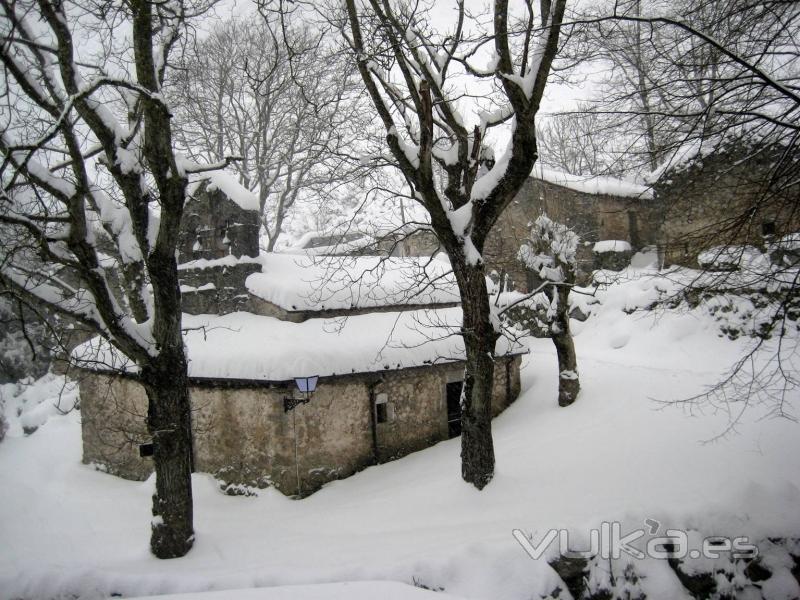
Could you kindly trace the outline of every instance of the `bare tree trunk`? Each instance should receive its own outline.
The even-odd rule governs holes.
[[[151,550],[156,557],[164,559],[184,556],[191,549],[194,539],[193,524],[193,507],[191,483],[192,460],[191,416],[188,389],[187,365],[182,353],[165,352],[159,357],[157,365],[143,369],[142,380],[148,396],[148,428],[154,444],[154,462],[156,477],[156,490],[153,496],[153,520],[151,538]]]
[[[490,320],[490,308],[483,265],[472,266],[462,263],[454,267],[461,292],[463,316],[463,338],[465,343],[466,357],[465,379],[462,395],[462,434],[461,438],[462,478],[479,489],[485,487],[493,477],[495,461],[491,428],[495,346],[498,335]]]
[[[559,389],[558,398],[559,406],[564,407],[571,405],[577,398],[580,388],[578,376],[576,354],[569,323],[569,311],[568,300],[569,288],[561,286],[557,288],[558,304],[554,323],[551,327],[551,338],[555,346],[558,359],[559,381]]]

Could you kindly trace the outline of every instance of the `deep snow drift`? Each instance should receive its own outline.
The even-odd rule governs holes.
[[[558,581],[545,559],[529,559],[511,533],[519,528],[540,538],[551,528],[568,527],[578,543],[604,521],[621,520],[624,531],[641,527],[645,519],[654,519],[666,527],[695,529],[705,535],[749,536],[754,540],[800,535],[800,438],[798,425],[786,419],[761,419],[767,412],[756,406],[746,413],[735,434],[704,444],[727,428],[728,416],[721,411],[690,415],[683,409],[658,403],[694,395],[714,381],[751,341],[745,337],[730,341],[706,310],[626,313],[649,298],[656,283],[646,277],[612,285],[586,323],[575,323],[582,392],[575,406],[557,407],[557,368],[550,340],[530,340],[531,354],[524,359],[523,392],[518,401],[494,421],[497,467],[495,480],[481,493],[461,481],[458,439],[332,483],[304,501],[294,501],[268,489],[256,497],[226,497],[207,474],[194,475],[196,546],[184,560],[159,561],[148,554],[151,481],[127,482],[81,465],[79,412],[61,416],[47,408],[29,408],[10,387],[1,389],[12,426],[0,447],[0,594],[3,598],[106,597],[114,592],[127,596],[304,584],[303,588],[276,589],[265,593],[243,592],[239,598],[448,598],[424,590],[366,582],[387,580],[423,586],[462,598],[527,600],[551,594]],[[663,561],[640,561],[648,598],[687,598]],[[798,597],[797,583],[790,576],[772,581],[774,597]],[[37,432],[27,436],[13,423],[36,409]],[[365,582],[344,592],[341,585],[314,587],[308,583]],[[211,598],[237,598],[231,591]]]

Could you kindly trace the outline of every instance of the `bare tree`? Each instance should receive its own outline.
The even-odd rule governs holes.
[[[676,201],[666,209],[686,223],[677,233],[690,261],[701,249],[708,249],[693,277],[681,279],[681,295],[687,298],[726,293],[759,295],[762,307],[753,347],[712,390],[689,400],[727,407],[734,426],[746,407],[761,403],[778,415],[786,415],[790,394],[799,385],[795,374],[798,265],[792,254],[800,224],[800,124],[800,3],[775,0],[754,3],[747,0],[684,2],[632,0],[594,7],[584,18],[572,22],[575,27],[587,27],[603,60],[611,61],[623,76],[606,89],[617,90],[592,109],[622,123],[625,136],[635,131],[642,139],[654,140],[651,156],[662,176],[655,187]],[[725,204],[699,218],[693,199],[725,198]],[[726,270],[716,270],[720,262],[727,262]],[[644,121],[654,124],[649,131]],[[643,92],[649,101],[641,102]]]
[[[149,403],[147,425],[153,440],[156,487],[153,499],[151,550],[159,559],[186,555],[193,543],[192,458],[187,366],[182,337],[176,247],[189,173],[194,166],[174,152],[170,109],[161,94],[170,56],[186,36],[190,19],[208,8],[201,2],[131,0],[124,4],[53,2],[46,0],[0,0],[0,25],[4,79],[0,149],[2,153],[0,211],[3,244],[0,265],[0,281],[5,289],[34,305],[40,303],[94,331],[135,364],[134,374],[145,389]],[[130,24],[131,38],[115,35],[115,27]]]
[[[791,144],[798,129],[796,124],[800,101],[796,91],[800,73],[797,64],[800,9],[796,3],[776,0],[754,4],[745,0],[705,0],[701,2],[665,2],[661,0],[627,0],[594,6],[583,18],[570,22],[581,31],[574,39],[583,39],[581,49],[596,68],[608,69],[609,74],[601,83],[602,94],[590,110],[616,121],[616,130],[636,137],[643,166],[650,171],[666,162],[678,148],[685,148],[688,143],[702,143],[710,149],[743,138]]]
[[[480,15],[472,15],[460,0],[455,5],[455,22],[448,32],[438,33],[429,26],[429,3],[382,0],[347,0],[344,4],[307,6],[341,33],[383,127],[388,150],[373,158],[380,163],[389,162],[401,173],[411,191],[409,195],[428,212],[432,229],[449,258],[461,295],[463,318],[461,331],[467,352],[462,402],[462,478],[481,489],[493,479],[494,453],[491,432],[491,402],[496,343],[500,335],[500,326],[488,296],[484,262],[481,255],[489,231],[529,175],[538,155],[534,122],[558,45],[566,0],[542,1],[537,12],[532,2],[520,3],[521,17],[515,17],[506,0],[494,1],[491,31],[487,31]],[[472,125],[460,113],[471,94],[460,91],[485,87],[493,83],[495,111],[483,111]],[[502,124],[508,124],[511,138],[507,151],[497,159],[486,141],[487,131]],[[489,66],[479,66],[475,56],[488,48]],[[299,3],[266,2],[284,12]]]
[[[319,39],[304,30],[279,23],[273,18],[256,16],[247,20],[229,20],[215,27],[211,34],[188,54],[171,91],[179,124],[178,136],[190,156],[213,162],[234,155],[242,158],[234,166],[242,185],[259,195],[268,252],[273,250],[297,201],[305,199],[323,205],[344,192],[349,184],[358,179],[363,166],[351,157],[353,143],[368,126],[358,103],[360,87],[355,85],[353,69],[326,49]]]
[[[637,154],[640,138],[636,132],[626,132],[612,115],[598,113],[593,105],[580,103],[574,111],[558,113],[545,116],[537,125],[537,129],[540,152],[540,161],[547,166],[570,174],[587,176],[604,175],[622,177],[636,171],[641,164]]]

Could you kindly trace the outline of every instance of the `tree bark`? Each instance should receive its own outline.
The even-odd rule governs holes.
[[[156,490],[153,496],[151,544],[151,550],[156,557],[164,559],[184,556],[191,549],[194,540],[192,491],[191,487],[192,451],[191,416],[188,388],[187,364],[182,352],[162,352],[155,364],[142,369],[142,379],[148,398],[148,428],[154,444],[154,462],[156,478]]]
[[[551,338],[555,346],[558,358],[559,386],[558,400],[559,406],[564,407],[571,405],[577,398],[580,388],[578,376],[576,354],[569,323],[569,307],[568,302],[569,288],[560,285],[557,289],[558,304],[554,322],[551,327]]]
[[[466,357],[465,377],[462,395],[462,431],[461,440],[462,478],[482,490],[493,478],[495,461],[491,429],[493,377],[494,373],[495,347],[498,336],[490,320],[490,308],[483,265],[470,265],[463,262],[453,266],[461,292],[463,316],[462,335],[465,343]]]

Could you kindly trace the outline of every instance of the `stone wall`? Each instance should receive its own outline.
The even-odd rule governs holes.
[[[258,212],[245,210],[226,196],[220,189],[208,190],[209,181],[204,181],[199,184],[192,197],[187,200],[182,219],[179,243],[179,262],[183,263],[198,259],[216,259],[231,255],[238,257],[244,256],[257,257],[259,250],[259,233],[260,221]]]
[[[509,275],[515,288],[524,291],[528,291],[530,282],[527,270],[516,258],[520,246],[528,240],[531,225],[540,214],[546,214],[554,221],[568,225],[579,234],[581,241],[578,251],[578,269],[579,281],[584,280],[596,266],[592,248],[595,242],[603,240],[625,240],[630,242],[635,251],[657,242],[661,210],[660,202],[645,198],[640,199],[582,192],[529,177],[518,194],[502,214],[487,238],[484,254],[489,275],[492,270]]]
[[[249,274],[261,271],[261,265],[257,263],[241,262],[234,265],[218,266],[179,270],[179,277],[182,288],[181,300],[183,312],[190,314],[215,314],[222,315],[234,312],[251,310],[251,298],[246,289],[245,282]]]
[[[654,198],[631,198],[581,192],[530,177],[490,232],[484,252],[488,275],[495,271],[509,275],[515,288],[526,292],[533,282],[525,268],[516,258],[518,248],[527,240],[531,223],[544,212],[553,220],[568,225],[580,235],[582,242],[578,250],[578,281],[585,282],[593,269],[607,267],[602,257],[591,252],[594,242],[605,240],[624,240],[630,242],[634,253],[646,246],[658,247],[660,264],[697,267],[697,255],[703,250],[719,245],[748,244],[763,248],[772,239],[800,231],[800,182],[796,178],[798,159],[797,152],[786,160],[787,168],[776,170],[777,156],[786,156],[784,148],[733,148],[710,153],[664,173],[654,187]],[[629,257],[613,257],[619,264]]]
[[[795,178],[793,183],[780,182],[780,175],[773,173],[774,157],[767,151],[756,153],[742,149],[737,151],[711,153],[665,173],[655,186],[657,198],[664,207],[664,213],[659,223],[659,240],[665,266],[677,264],[697,268],[697,256],[700,251],[714,246],[748,244],[763,248],[770,238],[800,231],[800,202],[800,183]],[[769,190],[766,182],[773,176],[780,183]]]
[[[82,371],[79,377],[83,450],[83,463],[96,465],[103,470],[128,479],[145,480],[153,470],[150,462],[139,458],[138,446],[149,441],[150,437],[146,429],[147,399],[143,388],[136,382],[128,378],[107,376],[102,374]]]
[[[258,384],[243,382],[193,382],[190,391],[193,414],[195,470],[211,473],[227,484],[257,487],[273,486],[288,495],[307,496],[329,481],[346,477],[369,465],[397,458],[448,438],[445,384],[462,379],[462,362],[401,370],[321,379],[311,401],[284,413],[283,398],[294,393],[294,383]],[[126,478],[144,480],[152,471],[151,459],[138,457],[138,445],[149,441],[145,426],[146,398],[142,387],[133,379],[88,372],[80,382],[83,425],[84,463],[92,463],[107,471]],[[497,360],[492,413],[499,414],[519,395],[520,356]],[[390,419],[379,424],[374,401],[382,393],[391,405]]]

